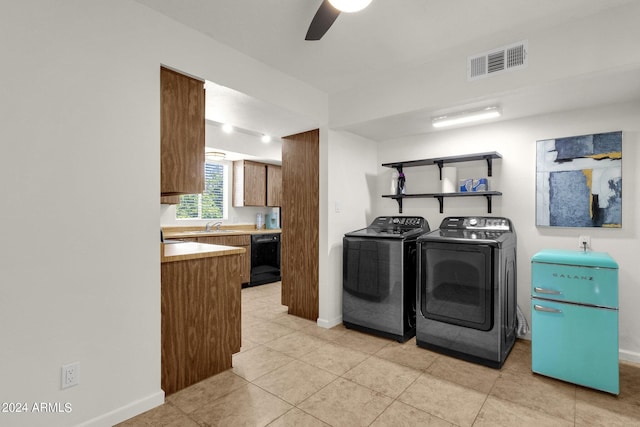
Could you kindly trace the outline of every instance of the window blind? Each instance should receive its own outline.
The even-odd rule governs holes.
[[[220,219],[224,218],[224,191],[226,186],[224,181],[225,175],[225,164],[214,162],[205,162],[204,166],[205,170],[205,191],[201,194],[180,195],[180,202],[177,206],[176,211],[176,218],[181,219]]]

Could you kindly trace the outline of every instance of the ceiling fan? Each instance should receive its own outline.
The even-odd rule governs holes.
[[[372,0],[323,0],[315,15],[312,20],[305,38],[308,41],[315,41],[320,40],[332,25],[341,12],[356,12],[362,10],[370,4]]]

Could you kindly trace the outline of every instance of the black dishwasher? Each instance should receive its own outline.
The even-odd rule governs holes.
[[[268,234],[260,234],[252,235],[251,240],[251,270],[249,286],[259,285],[279,281],[281,280],[280,259],[281,255],[280,238],[280,233],[270,233]]]

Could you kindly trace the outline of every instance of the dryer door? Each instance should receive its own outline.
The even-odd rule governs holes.
[[[493,266],[494,248],[488,245],[455,243],[446,243],[422,241],[420,252],[420,305],[421,313],[425,318],[485,331],[491,330],[493,326]]]

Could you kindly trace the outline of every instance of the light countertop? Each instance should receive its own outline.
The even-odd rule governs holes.
[[[190,238],[199,237],[224,236],[266,234],[281,233],[282,229],[263,229],[259,230],[253,229],[222,229],[218,231],[205,231],[201,229],[195,230],[186,228],[182,230],[176,227],[163,228],[164,239],[171,239]]]
[[[167,244],[161,243],[161,263],[212,257],[231,255],[242,254],[246,251],[244,248],[228,246],[190,242],[185,242],[181,243],[175,243]]]

